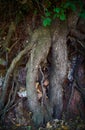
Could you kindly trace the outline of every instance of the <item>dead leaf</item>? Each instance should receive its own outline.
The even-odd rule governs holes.
[[[49,85],[49,80],[47,79],[45,80],[43,85],[46,87]]]
[[[38,88],[39,84],[39,82],[36,82],[36,86],[35,84],[36,90]]]
[[[65,130],[69,130],[68,126],[62,125],[62,129]]]
[[[41,99],[42,97],[42,93],[39,93],[38,95],[38,99]]]
[[[24,86],[20,86],[20,88],[19,92],[26,91],[26,88]]]
[[[48,129],[52,128],[52,126],[49,121],[46,125],[47,130]]]
[[[17,127],[22,126],[20,124],[16,124]]]

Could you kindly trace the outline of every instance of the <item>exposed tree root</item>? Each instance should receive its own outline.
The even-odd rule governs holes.
[[[18,63],[25,54],[27,53],[33,48],[34,42],[30,43],[29,43],[27,47],[18,54],[13,60],[6,74],[5,78],[2,89],[2,94],[0,100],[0,108],[1,110],[4,106],[6,94],[8,88],[8,84],[10,77]]]

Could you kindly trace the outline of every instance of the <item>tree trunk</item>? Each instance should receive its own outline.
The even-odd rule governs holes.
[[[50,101],[52,105],[53,111],[53,117],[56,118],[60,118],[62,113],[63,105],[63,90],[62,85],[67,72],[67,65],[68,61],[67,54],[66,36],[67,36],[67,28],[66,23],[63,22],[63,23],[59,21],[57,21],[56,29],[53,35],[52,45],[51,56],[52,62],[51,60],[51,65],[50,80],[50,84],[49,95]]]
[[[51,38],[49,29],[39,28],[41,29],[36,30],[33,35],[32,40],[33,41],[34,39],[35,43],[35,47],[32,49],[30,58],[27,65],[27,68],[28,72],[27,70],[26,85],[28,98],[29,106],[30,109],[33,113],[33,120],[37,126],[38,125],[43,124],[44,119],[45,120],[49,120],[51,116],[49,115],[51,115],[51,111],[47,110],[50,112],[48,114],[47,112],[45,113],[46,110],[44,104],[42,105],[44,106],[40,105],[40,102],[39,104],[38,99],[36,90],[35,86],[36,78],[38,74],[38,69],[40,65],[43,61],[44,64],[46,61],[47,56],[51,46]],[[35,42],[35,38],[37,35],[37,39]],[[50,105],[49,108],[50,110]]]
[[[61,118],[63,110],[63,104],[64,106],[63,98],[64,94],[63,89],[63,84],[68,76],[69,71],[68,73],[69,62],[68,58],[67,41],[67,36],[68,36],[71,29],[75,29],[76,23],[77,25],[78,18],[77,14],[73,14],[68,20],[68,22],[69,22],[70,19],[71,24],[66,21],[67,22],[62,22],[58,20],[50,27],[50,31],[49,32],[48,28],[41,28],[35,31],[32,38],[32,41],[35,42],[35,47],[32,49],[29,61],[28,60],[27,69],[28,69],[27,74],[26,83],[28,99],[30,109],[33,113],[33,119],[36,125],[38,125],[43,124],[44,120],[45,122],[53,118]],[[45,99],[43,106],[39,103],[36,90],[35,87],[36,78],[38,74],[38,69],[42,62],[45,64],[45,61],[46,63],[48,58],[48,60],[50,65],[49,80],[50,84],[49,85],[48,95],[48,99]],[[66,104],[70,105],[69,102],[72,99],[68,99],[68,103]],[[50,33],[51,30],[51,35]],[[72,94],[72,89],[71,92]],[[49,52],[49,56],[48,54]],[[70,89],[69,87],[68,89]],[[66,109],[67,111],[67,108]]]

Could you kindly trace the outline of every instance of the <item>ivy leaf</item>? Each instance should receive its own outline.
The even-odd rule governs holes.
[[[51,16],[51,13],[47,11],[45,14],[46,18],[47,17]]]
[[[66,16],[63,12],[60,16],[60,20],[64,21],[65,19],[66,21]]]
[[[46,26],[44,27],[51,25],[52,20],[50,19],[52,18],[46,17],[48,18],[44,18],[43,21],[43,26]]]
[[[51,12],[49,12],[49,11],[46,7],[45,11],[45,15],[46,17],[50,17],[51,16]]]
[[[60,8],[56,8],[58,7],[54,8],[54,12],[59,13],[60,12]]]

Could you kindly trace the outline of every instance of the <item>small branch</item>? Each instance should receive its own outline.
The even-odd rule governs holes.
[[[11,52],[14,47],[19,41],[21,39],[18,39],[9,49],[8,54]]]
[[[15,22],[11,22],[10,26],[9,27],[8,33],[5,41],[3,45],[5,49],[8,49],[11,38],[14,32],[15,32],[16,26],[14,23]]]
[[[85,49],[85,43],[83,43],[79,40],[76,41]]]

